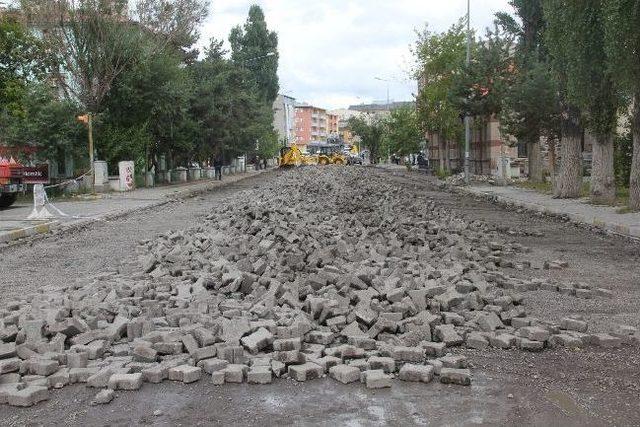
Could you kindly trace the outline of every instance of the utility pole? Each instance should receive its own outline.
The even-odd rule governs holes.
[[[386,101],[387,107],[387,111],[390,111],[390,104],[389,87],[389,83],[387,80],[387,103]]]
[[[94,148],[93,133],[92,118],[92,114],[90,111],[88,114],[88,135],[89,149],[90,169],[91,185],[92,189],[92,193],[95,193],[95,181],[94,158]]]
[[[465,184],[468,185],[470,181],[470,173],[469,169],[470,151],[471,129],[470,122],[471,118],[468,112],[464,116],[465,128],[465,142],[464,165],[464,176]],[[467,0],[467,37],[466,60],[466,66],[469,67],[470,63],[471,36],[470,27],[470,0]]]

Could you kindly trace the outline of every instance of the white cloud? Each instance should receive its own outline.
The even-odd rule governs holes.
[[[202,29],[201,46],[207,45],[210,37],[226,40],[232,27],[245,22],[250,4],[257,3],[263,8],[269,28],[278,32],[280,57],[279,72],[281,91],[302,100],[327,108],[340,108],[355,103],[386,99],[387,83],[373,79],[377,77],[389,79],[389,96],[395,100],[408,100],[416,90],[415,82],[410,81],[408,71],[412,62],[410,47],[415,41],[415,30],[423,28],[426,22],[432,31],[444,31],[466,13],[466,0],[333,0],[315,1],[289,0],[212,0],[211,14]],[[491,26],[495,12],[509,9],[508,0],[472,0],[472,27],[483,33],[485,27]]]

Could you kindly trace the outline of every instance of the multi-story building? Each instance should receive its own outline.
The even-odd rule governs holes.
[[[273,125],[278,134],[278,140],[286,145],[288,145],[295,142],[295,98],[288,96],[279,94],[273,104],[274,117],[274,121]]]
[[[338,135],[339,129],[339,119],[338,115],[328,112],[327,115],[327,135],[331,136],[332,135]]]
[[[305,146],[312,141],[326,140],[327,136],[328,122],[327,113],[325,109],[306,104],[302,104],[295,107],[295,140],[297,145],[301,146]]]

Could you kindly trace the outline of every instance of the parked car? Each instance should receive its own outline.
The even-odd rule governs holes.
[[[357,165],[362,165],[363,163],[363,161],[360,155],[350,154],[347,158],[347,164],[352,165],[359,164]]]

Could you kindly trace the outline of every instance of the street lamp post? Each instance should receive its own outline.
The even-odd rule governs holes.
[[[375,80],[386,82],[387,88],[386,96],[387,95],[386,101],[386,105],[387,111],[390,111],[390,103],[389,88],[389,84],[390,80],[389,79],[385,79],[378,77],[374,77]]]
[[[390,80],[379,77],[374,77],[375,80],[386,82],[387,86],[387,92],[386,109],[389,114],[390,112],[390,107],[389,88],[389,84]],[[390,148],[388,148],[388,157],[387,161],[390,162],[391,158],[390,153]]]
[[[470,179],[470,173],[469,169],[470,153],[471,128],[470,123],[471,117],[467,111],[464,118],[465,126],[465,143],[464,166],[464,178],[465,184],[469,185]],[[470,29],[470,0],[467,0],[467,35],[466,58],[466,66],[469,67],[470,63],[471,34]]]

